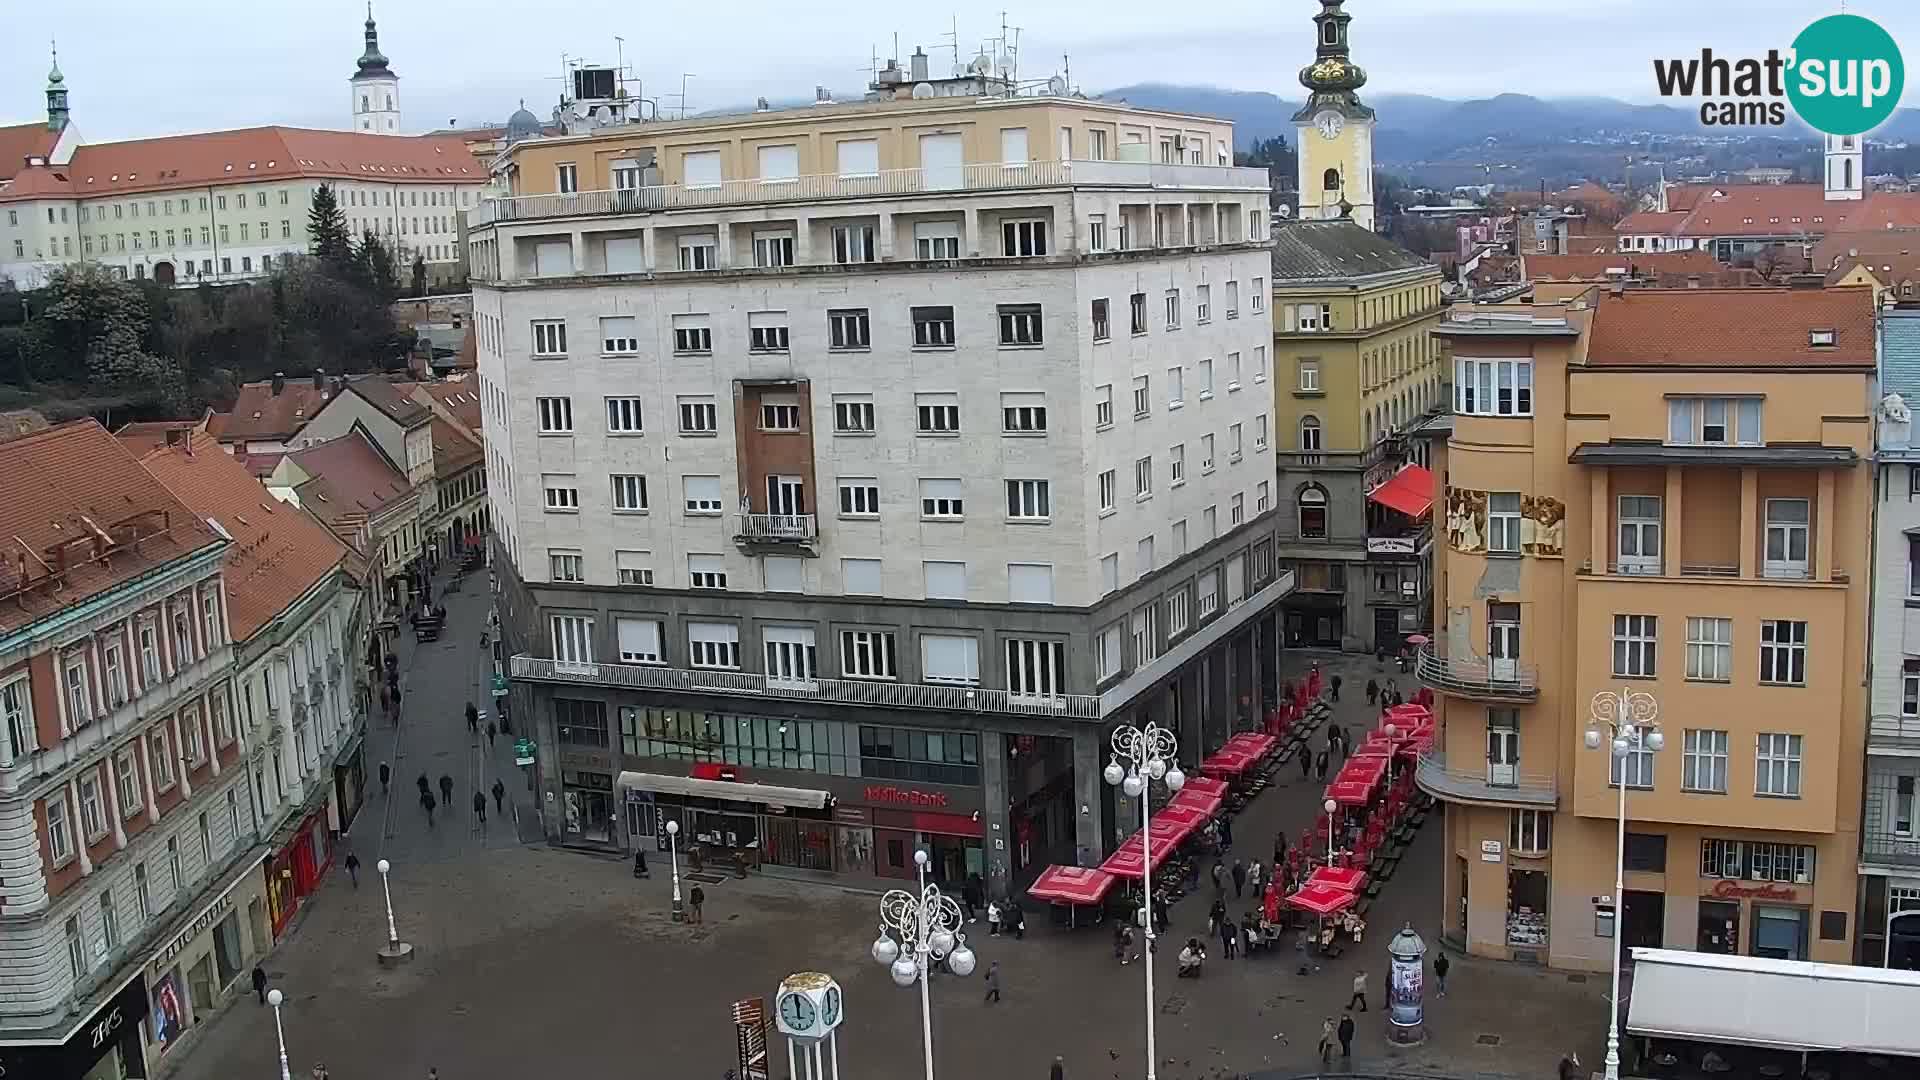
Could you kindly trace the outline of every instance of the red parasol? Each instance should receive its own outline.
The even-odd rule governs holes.
[[[1224,798],[1228,790],[1228,785],[1224,781],[1210,777],[1189,775],[1183,789],[1182,794],[1193,792],[1218,795]]]
[[[1254,763],[1257,755],[1236,747],[1224,747],[1207,758],[1201,763],[1201,770],[1205,773],[1229,776],[1236,776],[1242,773]]]
[[[1163,820],[1176,822],[1186,826],[1188,833],[1205,825],[1209,813],[1190,803],[1181,802],[1177,795],[1173,800],[1154,814],[1154,822],[1156,826]]]
[[[1330,799],[1338,804],[1346,806],[1365,806],[1369,800],[1373,785],[1349,780],[1336,780],[1325,788],[1325,798]]]
[[[1169,802],[1168,809],[1184,809],[1200,813],[1203,817],[1210,816],[1218,811],[1224,802],[1224,796],[1216,792],[1197,790],[1191,781],[1187,786]]]
[[[1332,915],[1353,906],[1358,898],[1353,891],[1333,888],[1325,885],[1310,883],[1288,897],[1287,902],[1292,906],[1322,916]]]
[[[1047,868],[1028,889],[1029,895],[1039,900],[1077,905],[1091,905],[1100,903],[1111,889],[1115,880],[1113,876],[1101,870],[1070,866],[1052,865]]]
[[[1117,878],[1139,879],[1143,877],[1141,844],[1137,831],[1100,866],[1100,870]],[[1172,845],[1156,844],[1152,845],[1153,866],[1156,870],[1172,852]]]
[[[1322,866],[1315,870],[1306,883],[1309,886],[1322,885],[1332,888],[1355,892],[1365,885],[1366,873],[1356,868]]]

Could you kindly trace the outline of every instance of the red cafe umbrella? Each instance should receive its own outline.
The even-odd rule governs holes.
[[[1306,883],[1308,886],[1321,885],[1352,892],[1357,891],[1366,883],[1366,873],[1362,870],[1355,868],[1323,866],[1315,870]]]
[[[1189,775],[1181,794],[1193,792],[1218,795],[1224,798],[1229,786],[1223,781],[1210,777]]]
[[[1187,824],[1183,820],[1171,818],[1164,814],[1154,816],[1151,826],[1151,843],[1156,849],[1164,845],[1170,847],[1177,845],[1187,837],[1196,826]]]
[[[1028,889],[1029,895],[1040,900],[1086,906],[1099,903],[1111,889],[1115,881],[1113,876],[1101,870],[1070,866],[1053,865],[1043,872]]]
[[[1326,786],[1325,797],[1343,806],[1363,806],[1367,804],[1372,788],[1371,784],[1348,780],[1338,780]],[[1324,820],[1324,815],[1319,816]]]
[[[1184,825],[1189,833],[1203,825],[1210,814],[1191,803],[1183,803],[1178,796],[1164,807],[1156,812],[1153,819],[1156,826],[1163,820],[1176,822]]]
[[[1288,897],[1287,902],[1292,906],[1322,916],[1332,915],[1353,906],[1357,900],[1356,894],[1351,890],[1338,889],[1322,884],[1310,883]]]
[[[1191,781],[1188,785],[1168,803],[1168,810],[1181,809],[1197,812],[1204,818],[1217,812],[1224,801],[1224,796],[1216,792],[1197,790]]]
[[[1100,866],[1100,870],[1117,878],[1139,879],[1143,877],[1141,844],[1138,832],[1127,838],[1123,845]],[[1172,846],[1155,843],[1152,847],[1153,865],[1156,870],[1171,853]]]
[[[1406,636],[1403,640],[1408,644],[1417,646],[1428,644],[1431,640],[1430,636],[1423,634],[1414,634]]]

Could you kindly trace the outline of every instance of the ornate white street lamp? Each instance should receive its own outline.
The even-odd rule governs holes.
[[[1605,742],[1619,774],[1611,778],[1618,784],[1616,871],[1613,903],[1611,990],[1605,1068],[1605,1080],[1619,1080],[1619,1007],[1622,958],[1621,929],[1624,910],[1624,849],[1627,823],[1628,755],[1640,750],[1658,752],[1664,745],[1664,736],[1657,723],[1658,703],[1650,693],[1624,688],[1620,691],[1604,690],[1594,694],[1590,704],[1590,722],[1583,737],[1588,750],[1599,749]]]
[[[881,932],[871,948],[872,959],[888,968],[895,984],[903,988],[918,982],[922,1016],[925,1080],[934,1080],[933,1046],[928,982],[931,962],[944,959],[949,970],[963,978],[973,973],[977,959],[965,943],[964,916],[958,904],[925,879],[929,856],[924,848],[914,852],[919,884],[918,894],[897,889],[888,891],[880,902]]]
[[[1332,869],[1335,858],[1336,813],[1339,806],[1333,798],[1327,798],[1323,804],[1323,809],[1327,816],[1329,833],[1327,867]]]
[[[382,857],[375,865],[381,877],[386,908],[388,936],[387,941],[377,952],[377,960],[384,966],[391,966],[409,961],[414,950],[410,943],[401,941],[398,936],[389,883],[390,861]]]
[[[683,922],[685,917],[677,861],[677,836],[681,828],[677,820],[669,820],[666,825],[666,830],[669,840],[672,887],[671,904],[671,921],[676,922]]]
[[[1144,727],[1118,726],[1111,735],[1112,758],[1102,774],[1108,785],[1118,787],[1126,797],[1140,799],[1143,903],[1140,916],[1145,940],[1146,1080],[1156,1080],[1156,1020],[1153,953],[1156,936],[1152,918],[1151,781],[1163,781],[1170,791],[1179,792],[1186,780],[1175,759],[1178,747],[1176,734],[1149,721]]]
[[[284,994],[278,988],[268,991],[267,1002],[273,1009],[276,1028],[280,1080],[291,1080],[288,1056],[284,1039],[284,1031],[281,1015],[281,1007],[284,1000]]]

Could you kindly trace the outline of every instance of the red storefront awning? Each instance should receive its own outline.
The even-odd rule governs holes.
[[[1368,499],[1414,518],[1424,517],[1431,508],[1434,489],[1434,477],[1430,470],[1410,463],[1370,494]]]

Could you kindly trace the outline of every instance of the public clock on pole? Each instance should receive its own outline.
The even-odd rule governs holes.
[[[782,981],[776,995],[776,1026],[781,1033],[793,1038],[816,1040],[826,1038],[843,1019],[843,999],[841,989],[830,976],[816,971],[793,974]]]
[[[1330,109],[1322,111],[1315,116],[1314,122],[1317,129],[1322,138],[1330,141],[1336,139],[1344,128],[1344,118],[1339,112]]]

